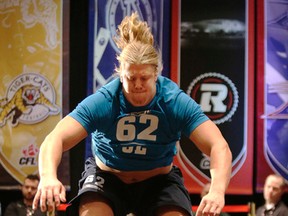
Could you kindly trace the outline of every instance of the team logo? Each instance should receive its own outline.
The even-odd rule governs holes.
[[[209,73],[206,73],[199,76],[191,82],[188,88],[187,92],[196,102],[200,104],[202,109],[205,113],[214,123],[219,124],[223,123],[231,119],[237,109],[239,101],[238,100],[238,92],[235,86],[231,80],[227,77],[222,74],[213,72]]]
[[[138,13],[141,20],[145,20],[149,26],[154,27],[153,23],[152,8],[150,2],[147,0],[125,1],[115,0],[111,0],[108,4],[109,11],[108,9],[106,16],[106,21],[107,21],[106,25],[110,32],[112,37],[110,37],[110,42],[115,51],[119,52],[119,51],[115,44],[113,40],[113,36],[116,35],[116,29],[122,19],[126,16],[130,15],[134,12]],[[119,16],[119,13],[121,17],[116,17]],[[118,23],[116,22],[118,19]]]
[[[55,92],[53,87],[49,81],[44,77],[38,74],[30,73],[22,74],[14,79],[11,83],[7,90],[6,97],[1,99],[0,114],[0,127],[4,126],[8,120],[11,120],[11,125],[14,127],[20,123],[25,124],[34,124],[42,121],[50,115],[56,115],[60,112],[60,108],[55,104]]]
[[[22,149],[22,154],[20,158],[19,159],[19,165],[23,166],[23,165],[37,166],[36,160],[37,160],[39,149],[36,144],[29,144],[28,146],[24,146]]]

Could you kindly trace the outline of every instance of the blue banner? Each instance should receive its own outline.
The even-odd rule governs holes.
[[[116,35],[117,27],[125,16],[129,15],[136,11],[137,11],[141,19],[146,21],[152,30],[156,44],[162,52],[164,68],[161,75],[169,76],[170,54],[170,0],[136,0],[132,1],[116,0],[90,0],[89,4],[89,34],[88,77],[88,85],[87,94],[89,95],[95,92],[99,88],[108,82],[113,79],[114,69],[117,64],[116,55],[119,51],[114,42],[112,37]],[[86,157],[91,156],[90,139],[87,139],[86,152]]]
[[[266,30],[267,28],[266,43],[265,88],[264,92],[265,96],[265,115],[263,116],[265,120],[265,133],[264,152],[267,162],[274,172],[282,175],[288,181],[288,166],[287,168],[288,160],[288,144],[287,146],[288,138],[287,130],[288,126],[288,76],[287,63],[288,65],[287,56],[287,38],[288,34],[287,25],[288,17],[287,13],[288,7],[288,2],[270,2],[266,1]]]
[[[288,29],[288,1],[262,1],[258,0],[257,15],[258,13],[258,36],[257,40],[258,44],[257,74],[258,80],[257,84],[258,88],[257,93],[257,110],[258,114],[257,129],[257,156],[256,191],[262,194],[266,177],[273,172],[280,175],[288,181],[288,132],[288,71],[287,64],[288,66],[287,55],[288,51],[287,47]]]

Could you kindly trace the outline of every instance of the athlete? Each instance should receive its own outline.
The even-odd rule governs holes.
[[[180,169],[173,164],[181,134],[188,136],[202,152],[210,157],[211,188],[208,194],[201,201],[196,216],[207,215],[219,215],[225,203],[224,197],[230,178],[232,156],[228,145],[217,126],[203,113],[199,105],[185,93],[171,80],[160,75],[162,68],[161,53],[155,48],[153,36],[146,22],[140,21],[137,13],[125,17],[118,27],[117,35],[114,39],[121,52],[117,57],[119,64],[115,70],[118,77],[113,80],[85,99],[68,115],[62,119],[44,141],[41,146],[39,156],[39,168],[41,179],[34,202],[34,207],[40,206],[43,211],[66,201],[64,185],[57,179],[57,168],[60,162],[63,151],[69,150],[92,133],[92,147],[93,157],[86,160],[78,195],[71,201],[71,205],[67,211],[83,216],[93,215],[122,216],[132,213],[138,216],[192,215],[189,193],[184,186],[183,179]]]

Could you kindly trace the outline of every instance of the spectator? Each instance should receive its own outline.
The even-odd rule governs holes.
[[[281,176],[276,174],[272,174],[266,177],[263,191],[263,195],[265,202],[265,204],[256,209],[256,216],[288,216],[288,209],[286,205],[281,200],[286,188],[285,179]]]
[[[42,210],[38,209],[33,210],[32,207],[33,200],[36,193],[39,182],[39,176],[37,175],[29,174],[25,179],[23,185],[21,185],[21,190],[23,199],[13,202],[12,202],[7,206],[5,211],[4,216],[47,216],[45,215],[47,214],[40,211]]]

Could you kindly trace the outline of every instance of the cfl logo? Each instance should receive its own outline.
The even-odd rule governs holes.
[[[187,93],[189,95],[200,105],[204,113],[213,121],[217,124],[223,123],[229,120],[234,114],[237,109],[239,101],[238,92],[235,86],[231,80],[227,77],[222,74],[216,73],[206,73],[199,76],[191,82],[188,88]]]
[[[21,157],[19,161],[19,164],[22,165],[27,165],[36,166],[37,165],[36,160],[34,157]]]

